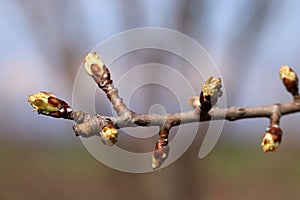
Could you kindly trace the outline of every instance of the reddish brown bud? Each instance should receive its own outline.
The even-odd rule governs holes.
[[[154,150],[152,154],[152,166],[153,170],[158,169],[167,158],[169,153],[169,148],[167,144],[168,143],[167,139],[160,139],[156,144]]]
[[[280,71],[280,77],[282,80],[287,90],[288,91],[294,96],[299,94],[298,85],[298,79],[297,75],[289,66],[285,65],[286,66],[281,66]]]
[[[281,142],[282,136],[282,132],[281,128],[277,125],[271,125],[266,131],[266,132],[262,140],[262,142],[261,144],[264,152],[274,151],[277,150]]]

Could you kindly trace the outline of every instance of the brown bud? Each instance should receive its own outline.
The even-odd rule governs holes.
[[[154,150],[152,154],[152,166],[153,170],[154,170],[158,169],[167,158],[169,153],[169,148],[167,144],[168,144],[167,139],[160,139],[156,144]]]
[[[298,87],[298,79],[297,75],[289,66],[285,65],[286,66],[281,66],[280,71],[280,77],[282,80],[286,88],[293,96],[298,95],[299,92]]]
[[[277,150],[281,142],[282,136],[282,132],[281,128],[277,125],[271,125],[266,131],[264,136],[262,140],[261,146],[262,146],[264,152],[274,151]]]

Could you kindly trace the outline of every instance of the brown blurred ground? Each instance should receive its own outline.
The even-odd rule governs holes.
[[[228,199],[289,199],[295,199],[299,196],[300,172],[299,148],[285,149],[272,154],[266,155],[255,145],[249,145],[243,146],[225,142],[221,140],[209,156],[201,160],[197,158],[197,148],[192,148],[181,158],[169,167],[155,173],[141,174],[131,174],[119,172],[109,168],[94,159],[83,147],[79,142],[61,146],[44,145],[40,147],[36,145],[20,145],[16,146],[4,144],[1,145],[0,158],[1,162],[0,169],[0,199],[7,199],[81,199],[149,199]]]

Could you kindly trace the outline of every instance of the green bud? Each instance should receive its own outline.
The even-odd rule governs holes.
[[[104,70],[103,65],[104,67],[104,64],[97,53],[98,52],[94,52],[92,53],[88,53],[85,57],[83,62],[84,66],[85,69],[87,73],[91,76],[95,74],[98,74],[100,77],[102,73],[103,75]]]
[[[60,118],[60,117],[64,118],[68,118],[68,115],[72,110],[67,103],[66,104],[63,100],[59,99],[54,95],[50,93],[46,92],[40,92],[37,94],[33,94],[28,96],[28,102],[31,103],[31,104],[34,109],[35,112],[36,110],[39,114],[50,115],[50,116]]]

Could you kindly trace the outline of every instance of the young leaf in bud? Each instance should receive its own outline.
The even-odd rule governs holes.
[[[97,53],[98,52],[94,52],[92,53],[88,53],[85,57],[83,62],[84,66],[85,69],[87,73],[91,76],[98,73],[101,74],[103,73],[103,68],[104,64]]]
[[[97,52],[93,52],[95,53],[89,53],[85,56],[83,64],[86,71],[90,76],[92,76],[95,81],[102,90],[107,93],[109,86],[113,82],[111,78],[109,69],[107,68],[101,60]]]
[[[274,151],[277,150],[281,142],[282,138],[282,132],[281,128],[277,125],[271,125],[266,131],[264,136],[262,140],[261,146],[262,146],[264,152]]]
[[[153,170],[154,170],[158,169],[167,158],[169,153],[169,148],[167,144],[167,143],[168,142],[161,139],[156,143],[153,153],[152,151],[152,166]]]
[[[68,117],[68,113],[72,111],[68,104],[63,101],[64,100],[59,99],[54,95],[50,93],[46,92],[38,92],[40,93],[36,94],[29,95],[28,100],[31,104],[34,109],[34,111],[36,111],[40,114],[49,115],[53,117],[61,117],[66,118]]]
[[[115,144],[118,140],[118,131],[115,126],[111,124],[108,124],[103,127],[100,136],[101,134],[101,139],[104,144],[111,146]]]
[[[281,66],[280,71],[280,77],[282,80],[288,92],[289,91],[293,96],[298,95],[299,92],[298,87],[298,79],[297,75],[289,66],[285,65],[286,66]]]
[[[222,79],[218,78],[209,77],[206,81],[202,88],[202,90],[200,96],[201,110],[205,112],[208,112],[217,102],[218,98],[222,96],[222,92],[221,89],[222,87],[221,80]]]

